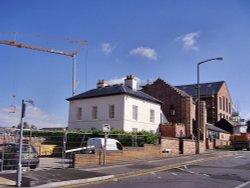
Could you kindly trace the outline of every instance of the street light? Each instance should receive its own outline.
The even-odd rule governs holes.
[[[31,100],[22,100],[21,112],[20,129],[20,133],[19,148],[18,165],[17,174],[16,185],[17,187],[21,187],[22,175],[22,166],[21,162],[22,158],[22,150],[23,134],[23,122],[25,115],[26,107],[26,103],[31,103],[29,104],[34,105],[34,102]]]
[[[200,146],[199,148],[200,136],[200,73],[199,69],[200,69],[199,67],[200,65],[210,61],[219,60],[223,60],[223,58],[222,57],[218,57],[216,58],[212,58],[202,61],[198,63],[197,64],[197,137],[196,150],[196,154],[199,154]]]

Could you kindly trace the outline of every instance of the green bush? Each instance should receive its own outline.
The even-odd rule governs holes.
[[[87,143],[88,138],[96,138],[100,137],[102,138],[104,137],[104,133],[100,130],[90,130],[86,131],[82,130],[66,131],[65,132],[61,131],[43,131],[33,130],[32,133],[32,137],[42,137],[46,138],[46,139],[43,144],[56,144],[62,146],[65,133],[67,133],[67,137],[66,146],[67,149],[72,148],[76,148],[82,146],[86,146],[86,141]],[[110,133],[109,134],[109,138],[117,139],[121,142],[123,146],[136,146],[143,147],[144,144],[156,144],[159,142],[159,138],[160,138],[159,134],[155,134],[150,132],[144,131],[142,131],[135,133],[123,131],[121,130],[111,129]],[[30,136],[30,131],[24,131],[24,136]]]

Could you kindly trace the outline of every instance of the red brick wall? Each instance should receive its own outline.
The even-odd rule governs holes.
[[[164,81],[160,79],[157,79],[153,84],[147,85],[143,87],[142,91],[162,101],[163,103],[161,107],[163,112],[167,118],[169,122],[174,123],[181,123],[185,124],[186,128],[186,136],[191,136],[192,132],[194,114],[196,114],[192,111],[195,110],[193,104],[192,98],[193,97],[184,95],[178,90]],[[171,105],[173,105],[175,109],[175,114],[173,115],[170,110]]]
[[[207,137],[207,149],[214,149],[214,140],[208,139]]]
[[[183,133],[182,137],[185,137],[185,125],[183,124],[178,123],[172,124],[174,123],[170,123],[168,124],[160,125],[160,128],[161,136],[166,137],[181,137],[181,132]]]
[[[166,149],[170,149],[172,151],[171,155],[174,156],[178,156],[182,155],[182,154],[180,154],[179,148],[180,140],[177,138],[172,138],[166,137],[161,139],[161,150],[164,151]],[[191,155],[196,153],[196,141],[188,139],[183,139],[183,156],[184,155]],[[201,153],[205,152],[206,148],[205,142],[200,142],[200,153]]]
[[[215,139],[215,147],[218,147],[228,145],[229,146],[231,142],[226,140],[223,140]]]
[[[200,120],[201,125],[200,123],[201,132],[203,136],[204,137],[200,139],[205,140],[206,140],[207,136],[207,124],[206,126],[207,122],[207,114],[206,107],[206,103],[205,101],[201,101],[200,106],[201,111],[200,116],[200,118],[201,122]]]
[[[179,139],[175,138],[162,138],[161,141],[161,151],[165,151],[167,148],[167,150],[171,150],[170,155],[173,156],[177,156],[181,155],[178,153],[180,153],[179,150]]]
[[[148,145],[144,145],[144,147],[130,148],[126,148],[125,147],[123,151],[107,151],[106,158],[106,164],[113,164],[117,163],[119,164],[123,162],[138,160],[145,159],[157,158],[161,158],[162,157],[161,146],[159,145],[150,145],[146,144]],[[76,167],[91,166],[95,166],[99,165],[103,163],[103,154],[101,151],[100,153],[90,154],[75,154],[74,165]]]
[[[196,145],[196,141],[192,140],[183,140],[184,148],[184,153],[182,153],[188,155],[195,154],[196,148],[195,150]]]

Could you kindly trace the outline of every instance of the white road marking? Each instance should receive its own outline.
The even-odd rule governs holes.
[[[158,176],[157,175],[155,172],[151,172],[151,174],[157,176],[157,179],[162,179],[160,178],[162,177]]]
[[[241,158],[245,156],[237,156],[234,158],[238,159],[236,158]]]
[[[242,184],[241,184],[234,188],[241,188],[249,184],[250,184],[250,181],[246,182]]]
[[[206,174],[202,174],[198,172],[194,172],[188,169],[187,166],[184,166],[184,170],[183,168],[176,168],[184,172],[186,172],[192,174],[199,175],[203,175],[209,177],[210,177],[210,176]]]
[[[170,173],[173,175],[178,176],[178,174],[174,173]]]
[[[211,177],[207,174],[201,174],[208,177]]]

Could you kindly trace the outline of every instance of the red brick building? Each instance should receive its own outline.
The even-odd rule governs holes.
[[[232,113],[232,101],[227,85],[225,81],[218,81],[220,82],[216,82],[204,83],[200,84],[201,98],[201,100],[206,102],[207,116],[207,122],[213,124],[219,121],[223,118],[229,120],[231,119]],[[175,86],[175,87],[183,91],[184,91],[188,94],[193,97],[195,101],[197,97],[197,85],[195,84],[191,84],[193,85],[189,85]]]
[[[167,117],[168,121],[174,124],[179,123],[181,123],[185,125],[185,137],[189,137],[192,138],[194,130],[195,112],[195,104],[192,97],[185,92],[167,83],[163,80],[161,79],[157,79],[156,81],[151,84],[148,84],[142,87],[142,91],[162,101],[163,103],[161,107],[164,114]]]

